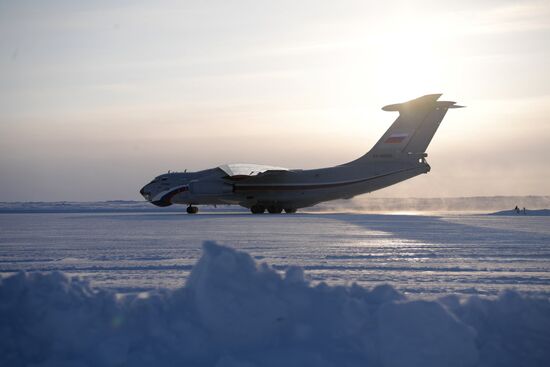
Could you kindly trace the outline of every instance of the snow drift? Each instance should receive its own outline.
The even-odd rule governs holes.
[[[530,210],[526,209],[524,212],[521,208],[519,212],[518,212],[514,210],[506,210],[493,213],[492,213],[488,215],[503,216],[521,216],[525,215],[530,216],[550,216],[550,209]]]
[[[194,267],[186,285],[174,291],[167,290],[148,295],[119,297],[114,293],[96,289],[78,278],[70,278],[61,273],[19,273],[0,282],[0,365],[7,366],[152,366],[367,366],[549,366],[550,362],[550,303],[547,299],[526,298],[511,290],[492,300],[474,297],[464,300],[452,295],[436,300],[410,300],[387,284],[368,289],[355,285],[349,287],[308,284],[301,268],[292,267],[282,276],[265,264],[258,265],[248,254],[207,241],[202,257]]]

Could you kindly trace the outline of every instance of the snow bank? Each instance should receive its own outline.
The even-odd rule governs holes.
[[[289,268],[283,277],[265,264],[258,265],[248,254],[212,243],[205,243],[203,256],[194,267],[185,287],[174,291],[119,298],[113,293],[91,288],[86,282],[57,273],[19,273],[0,282],[0,366],[30,365],[37,366],[217,366],[221,367],[256,366],[550,366],[550,304],[549,300],[526,298],[510,290],[494,300],[473,297],[463,302],[457,296],[448,296],[437,301],[409,300],[389,285],[366,289],[356,285],[331,287],[325,284],[311,286],[304,278],[302,268]]]
[[[524,213],[522,209],[521,208],[519,213],[514,210],[509,210],[501,211],[489,214],[489,215],[504,216],[525,216],[523,215],[532,216],[550,216],[550,209],[531,210],[527,209],[526,209]]]
[[[307,210],[310,211],[346,211],[375,212],[408,211],[426,211],[431,212],[438,211],[451,212],[455,211],[460,212],[487,212],[501,210],[504,208],[513,208],[517,205],[522,208],[524,207],[534,209],[546,208],[550,207],[550,196],[503,196],[436,198],[383,198],[370,195],[364,195],[356,197],[350,200],[337,200],[318,204],[314,207]]]

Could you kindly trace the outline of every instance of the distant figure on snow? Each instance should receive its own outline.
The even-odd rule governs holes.
[[[518,206],[516,204],[514,211],[517,213],[515,214],[519,214],[520,212],[520,210]]]
[[[523,207],[523,214],[526,215],[526,209],[527,208]]]

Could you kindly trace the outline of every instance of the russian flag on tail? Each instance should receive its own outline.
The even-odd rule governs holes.
[[[400,143],[407,138],[408,134],[406,133],[392,133],[384,142],[384,143],[391,144],[396,144]]]

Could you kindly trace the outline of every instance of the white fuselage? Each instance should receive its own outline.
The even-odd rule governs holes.
[[[235,204],[250,208],[255,213],[260,213],[267,209],[275,214],[282,211],[293,212],[299,208],[311,206],[324,201],[349,198],[383,188],[430,171],[430,167],[425,160],[425,151],[440,123],[449,108],[457,108],[454,102],[438,101],[439,95],[427,95],[408,102],[384,107],[387,111],[399,111],[400,116],[367,154],[351,162],[341,165],[322,169],[301,170],[252,164],[230,164],[196,172],[177,172],[160,175],[141,189],[140,193],[150,202],[159,206],[166,206],[174,204],[189,204],[188,212],[193,205],[208,204]]]

